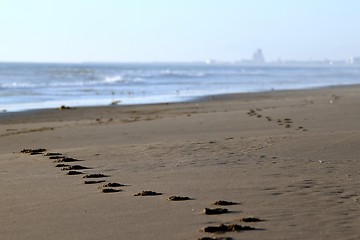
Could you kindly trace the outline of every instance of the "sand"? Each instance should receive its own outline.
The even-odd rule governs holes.
[[[189,239],[199,239],[205,237],[223,239],[360,239],[360,86],[350,86],[321,89],[218,96],[189,103],[164,104],[135,106],[117,106],[35,111],[19,113],[2,113],[0,119],[0,239]],[[236,231],[217,233],[205,233],[204,228],[221,224],[249,226],[253,230],[244,230],[228,227]],[[69,169],[64,170],[56,164],[79,165],[88,169],[73,169],[83,174],[68,175]],[[75,162],[62,162],[44,155],[49,152],[79,160]],[[224,208],[229,211],[209,215],[204,213],[205,208]],[[43,154],[20,153],[21,149],[47,149]],[[227,206],[213,205],[218,200],[232,201],[239,204]],[[148,196],[133,196],[144,191],[152,191],[159,194]],[[168,201],[171,196],[189,197],[183,201]],[[245,222],[240,219],[254,217],[265,221],[255,222]],[[99,178],[83,178],[89,174],[104,174]],[[102,186],[110,182],[125,185],[117,187]],[[106,181],[89,185],[83,181]]]

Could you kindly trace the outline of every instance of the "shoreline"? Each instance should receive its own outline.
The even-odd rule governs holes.
[[[61,110],[55,109],[13,113],[0,116],[0,185],[2,195],[0,202],[0,214],[7,217],[0,218],[0,239],[115,239],[200,239],[204,237],[217,238],[286,240],[291,239],[354,239],[360,236],[360,192],[359,156],[360,132],[359,118],[360,85],[350,85],[307,90],[293,90],[213,96],[184,103],[95,107],[90,107]],[[247,226],[255,229],[248,231],[231,231],[224,233],[209,233],[204,230],[221,224]],[[42,154],[19,153],[24,149],[34,149],[45,148],[47,153],[57,153],[75,162],[55,162],[62,159],[52,159]],[[205,213],[205,209],[225,208],[228,212],[210,215]],[[218,200],[230,201],[238,204],[227,206],[213,205]],[[145,196],[134,196],[143,191],[152,191],[163,195]],[[83,167],[78,175],[69,174],[69,167]],[[169,201],[170,196],[189,197],[183,201]],[[123,185],[116,187],[104,187],[105,183],[118,183]],[[96,173],[101,178],[89,179],[83,177]],[[101,180],[106,181],[92,184],[84,184],[90,180]],[[245,222],[250,217],[265,221]]]
[[[29,114],[33,114],[45,112],[49,111],[60,110],[61,106],[68,107],[72,110],[77,109],[90,109],[107,108],[126,107],[147,106],[152,107],[150,106],[164,105],[181,104],[202,102],[210,100],[218,99],[241,98],[255,97],[258,95],[273,93],[284,94],[295,92],[293,93],[302,92],[313,91],[330,89],[344,88],[359,87],[360,84],[346,84],[344,85],[337,85],[316,87],[297,89],[272,90],[266,91],[255,92],[233,93],[218,94],[198,97],[193,97],[192,100],[184,101],[164,102],[158,103],[124,104],[112,104],[104,105],[82,106],[73,106],[59,105],[59,107],[55,108],[31,109],[19,111],[14,111],[10,112],[6,111],[0,112],[0,121],[2,117],[12,117],[16,115]]]

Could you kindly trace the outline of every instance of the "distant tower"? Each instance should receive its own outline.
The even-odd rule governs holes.
[[[259,64],[263,64],[265,63],[265,59],[263,53],[261,49],[258,49],[258,50],[254,52],[253,57],[253,63]]]

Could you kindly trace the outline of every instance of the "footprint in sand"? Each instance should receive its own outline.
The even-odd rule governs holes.
[[[70,166],[65,166],[60,170],[80,170],[89,169],[89,168],[79,165],[68,165]]]
[[[107,182],[104,180],[90,180],[88,181],[84,181],[84,184],[95,184]]]
[[[199,240],[234,240],[233,238],[227,237],[203,237],[201,238],[197,239]]]
[[[107,183],[102,186],[102,187],[106,188],[117,187],[121,187],[126,186],[126,185],[114,182],[109,182],[111,183]]]
[[[119,189],[109,188],[105,188],[101,190],[103,191],[101,192],[106,193],[111,193],[120,192],[123,190]]]
[[[255,230],[257,229],[249,226],[246,226],[235,224],[228,225],[222,224],[218,226],[209,226],[204,228],[203,230],[204,232],[213,233],[218,233],[231,232],[246,231]]]
[[[73,162],[82,161],[74,158],[66,157],[61,157],[59,158],[55,161],[53,162],[59,162],[57,163],[66,162]]]
[[[175,196],[174,196],[171,196],[167,199],[170,201],[180,201],[193,200],[189,197]]]
[[[214,205],[223,206],[237,205],[240,203],[228,201],[222,200],[218,200],[220,201],[216,201],[214,204]]]
[[[44,154],[44,156],[59,156],[63,155],[60,153],[51,152]]]
[[[85,178],[96,178],[109,177],[109,176],[102,174],[88,174],[82,177]]]
[[[84,173],[77,171],[76,171],[70,171],[66,174],[69,175],[80,175]]]
[[[65,164],[58,164],[54,167],[59,167],[57,168],[62,167],[67,167],[71,165]]]
[[[133,195],[136,196],[151,196],[162,195],[162,193],[158,193],[153,191],[143,191],[141,192]]]
[[[238,221],[245,222],[261,222],[266,220],[264,220],[259,218],[253,217],[246,217],[241,219]]]
[[[20,151],[20,153],[24,153],[32,155],[37,155],[42,154],[46,151],[48,150],[41,148],[37,149],[24,149]]]
[[[205,208],[204,213],[207,215],[211,215],[224,214],[229,212],[228,209],[224,208],[214,208],[216,209]]]

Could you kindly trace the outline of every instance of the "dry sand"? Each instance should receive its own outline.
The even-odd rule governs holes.
[[[0,115],[0,239],[198,239],[206,236],[216,239],[360,239],[360,87],[353,86],[301,91],[291,91],[221,96],[191,103],[169,104],[141,106],[120,106],[96,108],[82,108],[66,110],[48,110]],[[83,175],[67,175],[68,170],[61,170],[48,156],[19,153],[24,148],[46,148],[48,152],[57,152],[83,161],[64,164],[85,166],[91,169],[79,170]],[[118,182],[127,186],[112,188],[123,190],[115,193],[102,193],[102,184],[83,184],[87,179],[82,176],[92,173],[100,173],[109,176],[101,178],[107,182]],[[257,230],[220,233],[204,233],[203,228],[221,224],[237,224],[253,227]],[[217,208],[212,204],[219,200],[225,200],[240,203],[232,206],[220,206],[228,209],[229,213],[210,215],[204,214],[204,208]],[[163,194],[154,196],[133,196],[146,189]],[[250,215],[266,221],[245,223],[239,220]],[[167,201],[170,196],[191,197],[186,201]]]

